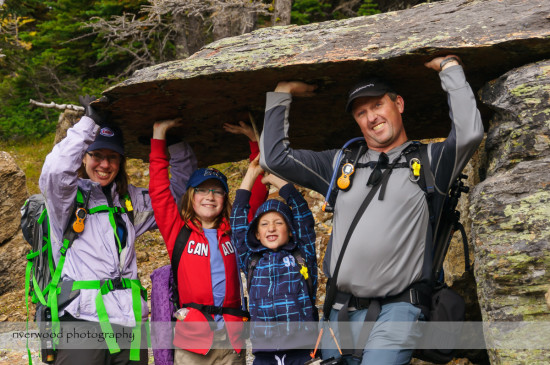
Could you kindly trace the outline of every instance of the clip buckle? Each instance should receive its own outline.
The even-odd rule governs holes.
[[[409,177],[410,181],[415,182],[415,183],[419,181],[420,177],[420,172],[422,167],[419,159],[417,158],[412,158],[409,162],[410,172]]]

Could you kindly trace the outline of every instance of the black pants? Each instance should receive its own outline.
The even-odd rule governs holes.
[[[265,351],[253,353],[255,357],[253,365],[302,365],[307,361],[311,360],[310,354],[310,350],[298,349],[300,350],[286,350],[269,352]]]
[[[69,315],[66,315],[60,318],[61,324],[61,341],[65,341],[65,346],[62,345],[57,351],[55,359],[55,365],[148,365],[148,353],[147,340],[145,326],[142,327],[140,350],[140,357],[139,361],[132,361],[129,359],[130,353],[130,346],[129,335],[132,331],[132,328],[114,325],[112,325],[114,334],[121,334],[121,338],[117,341],[120,347],[120,352],[111,354],[105,342],[99,339],[103,333],[98,322],[94,322],[78,320]],[[70,337],[71,341],[66,340]]]

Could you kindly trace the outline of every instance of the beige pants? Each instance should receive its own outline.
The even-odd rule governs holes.
[[[246,349],[243,349],[240,354],[235,352],[231,347],[226,335],[218,336],[216,333],[212,347],[206,355],[199,354],[182,349],[176,348],[174,354],[174,365],[246,365]]]

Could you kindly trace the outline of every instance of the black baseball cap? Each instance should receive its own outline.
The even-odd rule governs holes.
[[[93,143],[88,147],[87,151],[92,151],[100,149],[109,149],[119,153],[119,154],[124,155],[124,149],[123,136],[121,130],[117,127],[113,125],[101,126]]]
[[[351,112],[352,106],[354,100],[360,97],[371,96],[380,96],[385,94],[388,92],[395,92],[388,82],[376,77],[372,77],[363,80],[356,84],[350,91],[348,95],[348,100],[346,106],[346,112]]]

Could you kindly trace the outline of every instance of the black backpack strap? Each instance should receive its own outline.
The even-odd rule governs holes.
[[[250,286],[254,271],[259,261],[262,256],[260,253],[254,253],[252,254],[251,254],[248,261],[247,276],[247,290],[250,295]]]
[[[368,149],[364,140],[355,141],[351,140],[350,143],[356,143],[353,147],[349,148],[349,147],[342,148],[341,152],[342,154],[333,172],[331,179],[331,183],[326,195],[326,201],[323,207],[323,211],[329,213],[333,211],[336,198],[340,189],[336,180],[338,175],[342,176],[343,172],[342,170],[345,164],[350,163],[353,167],[353,172],[347,176],[349,183],[348,187],[342,190],[349,190],[351,187],[357,163],[360,158]]]
[[[308,294],[312,307],[314,320],[317,321],[319,320],[319,316],[318,311],[314,297],[314,292],[313,281],[312,277],[308,273],[306,278],[303,273],[302,276],[306,283]],[[308,271],[309,270],[305,260],[302,255],[300,250],[297,248],[291,252],[297,263],[303,268],[305,267]]]
[[[180,231],[176,239],[173,250],[171,260],[171,264],[173,275],[174,281],[177,288],[178,282],[177,283],[178,274],[178,270],[182,255],[184,251],[190,236],[191,232],[190,228],[185,224]]]
[[[80,208],[87,210],[88,203],[91,192],[91,190],[85,191],[78,187],[74,205],[63,234],[63,241],[67,240],[68,242],[67,249],[71,247],[73,242],[77,238],[79,234],[74,230],[73,225],[77,219],[76,214],[77,210]],[[62,249],[62,254],[66,254],[66,250]]]

